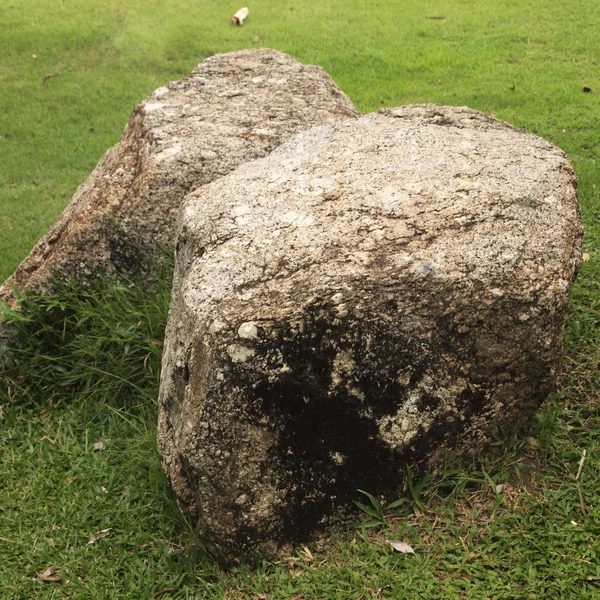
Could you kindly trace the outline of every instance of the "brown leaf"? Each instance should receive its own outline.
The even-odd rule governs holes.
[[[49,567],[42,573],[38,573],[37,576],[40,581],[44,583],[59,583],[62,578],[55,574],[54,567]]]
[[[102,530],[95,533],[91,535],[89,541],[88,539],[87,545],[91,545],[97,542],[98,540],[103,538],[109,535],[111,528],[107,528],[107,529]]]
[[[92,449],[95,452],[102,451],[104,448],[105,447],[103,442],[101,441],[97,441],[93,444]]]
[[[154,593],[153,597],[156,598],[174,591],[176,590],[173,588],[164,588]]]
[[[595,93],[595,89],[588,86],[583,86],[583,92],[586,93]]]
[[[589,262],[591,257],[589,253],[586,252],[585,254],[584,252],[582,256],[583,262]]]
[[[539,448],[539,445],[536,439],[532,437],[528,437],[528,441],[532,447],[537,448],[535,449]]]

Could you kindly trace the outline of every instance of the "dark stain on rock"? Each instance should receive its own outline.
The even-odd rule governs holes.
[[[424,345],[398,330],[395,336],[390,337],[389,327],[375,322],[345,322],[343,332],[332,325],[333,318],[322,307],[314,309],[310,323],[305,324],[304,333],[293,331],[288,324],[278,331],[277,339],[261,343],[261,353],[269,362],[271,352],[278,351],[279,361],[287,366],[276,381],[263,379],[252,386],[241,380],[239,386],[254,389],[248,405],[254,407],[253,420],[266,415],[278,433],[278,443],[272,449],[269,465],[277,470],[286,501],[281,514],[282,527],[277,536],[280,542],[297,544],[307,541],[312,534],[331,522],[332,516],[354,510],[353,500],[358,499],[358,489],[370,490],[390,498],[399,496],[403,484],[404,458],[380,438],[377,420],[386,415],[394,415],[406,399],[409,387],[398,382],[398,372],[412,369],[411,386],[417,384],[425,374],[431,357]],[[335,360],[340,353],[350,355],[354,366],[347,373],[336,370]],[[243,379],[246,368],[240,365],[238,373]],[[437,400],[432,397],[425,401],[433,404]],[[249,368],[245,377],[253,377]]]

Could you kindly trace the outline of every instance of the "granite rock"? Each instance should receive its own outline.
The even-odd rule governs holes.
[[[180,503],[211,550],[228,562],[246,560],[254,555],[277,556],[356,515],[351,506],[359,488],[393,500],[405,491],[406,464],[416,472],[433,467],[450,452],[475,453],[507,432],[522,431],[541,402],[552,392],[561,365],[564,322],[570,289],[581,262],[582,229],[576,191],[576,176],[561,149],[479,111],[434,105],[417,105],[385,110],[303,132],[271,153],[188,195],[179,224],[172,306],[166,336],[159,406],[158,440],[163,466]]]

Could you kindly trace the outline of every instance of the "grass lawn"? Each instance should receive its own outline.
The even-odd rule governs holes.
[[[95,0],[1,0],[0,11],[0,281],[8,276],[58,215],[108,147],[117,141],[134,105],[165,82],[185,76],[199,61],[215,53],[256,46],[274,47],[302,61],[322,65],[362,111],[417,102],[439,102],[485,110],[552,141],[567,152],[579,176],[587,260],[574,287],[567,327],[567,356],[561,389],[540,412],[529,440],[509,439],[478,464],[450,465],[445,473],[413,487],[412,502],[382,514],[380,526],[340,532],[327,553],[315,548],[301,549],[287,562],[223,574],[203,552],[178,511],[163,479],[154,444],[157,382],[162,334],[168,308],[169,274],[158,273],[155,289],[106,288],[89,297],[69,288],[53,299],[28,300],[19,327],[26,342],[19,370],[0,374],[0,599],[79,598],[351,599],[402,598],[600,598],[600,413],[599,409],[600,287],[600,9],[596,0],[481,0],[369,1],[264,0],[252,5],[245,27],[233,27],[228,19],[243,3],[178,0]],[[410,542],[416,554],[397,553],[387,540]]]

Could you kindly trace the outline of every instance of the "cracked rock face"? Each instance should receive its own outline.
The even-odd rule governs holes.
[[[175,282],[164,355],[158,436],[164,467],[179,500],[210,548],[229,561],[281,554],[348,515],[359,488],[392,500],[402,494],[407,463],[416,470],[433,465],[449,451],[476,452],[505,431],[520,430],[552,389],[561,363],[564,320],[571,285],[581,262],[582,233],[575,176],[562,151],[543,140],[474,110],[417,104],[303,132],[270,154],[189,195],[183,207],[177,246]]]
[[[281,53],[268,49],[254,49],[213,56],[202,63],[187,78],[158,89],[145,101],[136,107],[119,143],[108,151],[88,179],[78,190],[60,218],[0,290],[0,300],[15,305],[11,286],[44,294],[52,292],[53,276],[66,281],[72,277],[85,284],[103,271],[107,277],[144,274],[157,256],[156,241],[173,247],[177,213],[185,194],[228,173],[244,162],[264,156],[294,134],[311,126],[358,116],[352,104],[321,68],[302,64]]]

